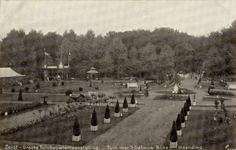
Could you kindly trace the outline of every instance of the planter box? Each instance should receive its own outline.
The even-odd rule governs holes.
[[[187,121],[188,117],[186,115],[185,117],[185,121]]]
[[[72,135],[72,141],[74,141],[79,142],[81,139],[81,135],[78,136]]]
[[[136,105],[134,104],[129,104],[129,107],[136,107]]]
[[[123,112],[128,112],[128,108],[123,108]]]
[[[182,125],[181,126],[182,128],[185,127],[185,122],[180,124]]]
[[[177,141],[175,142],[170,141],[170,148],[177,149],[178,145],[178,142]]]
[[[8,112],[5,112],[4,115],[7,116],[8,114]]]
[[[91,131],[97,131],[98,129],[98,125],[96,126],[92,126],[91,124]]]
[[[114,117],[118,117],[116,118],[120,117],[120,112],[118,113],[114,113]]]
[[[181,130],[177,130],[177,134],[178,136],[182,136],[182,128]]]
[[[193,102],[193,106],[196,106],[196,102]]]
[[[108,119],[104,118],[104,123],[110,123],[110,118]]]

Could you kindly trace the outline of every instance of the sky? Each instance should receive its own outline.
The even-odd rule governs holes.
[[[0,39],[4,38],[12,29],[22,29],[27,33],[33,29],[37,31],[42,31],[44,35],[48,32],[56,32],[62,35],[67,30],[73,29],[77,35],[84,34],[89,30],[92,29],[96,35],[105,35],[110,31],[114,31],[119,32],[136,30],[141,29],[153,31],[156,28],[167,27],[196,36],[208,35],[214,31],[220,31],[220,29],[229,27],[234,20],[236,20],[236,0],[175,0],[154,0],[156,1],[129,0],[115,1],[111,0],[81,1],[75,0],[71,1],[59,0],[55,1],[51,0],[38,0],[24,1],[0,0]]]

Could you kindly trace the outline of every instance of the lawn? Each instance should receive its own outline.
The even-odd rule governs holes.
[[[216,149],[221,150],[225,149],[226,144],[227,146],[228,144],[230,148],[235,148],[236,146],[236,137],[234,136],[236,133],[235,127],[236,121],[233,117],[233,113],[236,114],[236,111],[229,111],[228,115],[231,119],[230,124],[224,122],[219,125],[218,121],[214,121],[213,118],[215,111],[213,110],[191,110],[190,113],[186,122],[186,127],[182,129],[183,136],[178,136],[178,144],[179,148],[189,147],[189,150],[194,145],[197,150],[196,146],[200,146],[208,150],[214,150]],[[164,144],[165,146],[169,146],[169,133]]]
[[[123,116],[119,118],[114,118],[113,115],[114,111],[114,107],[110,107],[111,117],[111,124],[104,124],[103,121],[105,111],[105,107],[96,107],[83,106],[75,112],[71,112],[65,115],[58,116],[53,119],[45,121],[23,130],[13,133],[6,135],[1,135],[1,140],[13,141],[26,142],[40,143],[51,144],[59,144],[66,145],[81,146],[85,144],[101,134],[105,132],[110,128],[120,122],[121,120],[135,112],[139,108],[129,108],[129,113],[123,113]],[[78,142],[72,142],[72,134],[75,118],[77,115],[81,130],[82,141]],[[98,116],[98,132],[90,132],[91,115],[95,107],[96,112]]]

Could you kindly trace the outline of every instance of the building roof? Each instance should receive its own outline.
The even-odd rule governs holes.
[[[6,68],[0,68],[0,78],[15,77],[20,77],[25,75],[22,75],[16,72],[9,67],[4,67]]]
[[[98,70],[97,72],[93,66],[91,69],[90,67],[90,70],[86,73],[92,73],[90,74],[97,73],[98,73]]]

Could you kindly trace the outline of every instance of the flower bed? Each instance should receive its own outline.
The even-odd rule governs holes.
[[[152,100],[176,100],[185,101],[187,99],[188,95],[184,95],[174,94],[164,94],[162,95],[158,95]]]
[[[106,131],[113,126],[126,117],[130,115],[139,108],[130,108],[128,113],[123,113],[123,116],[118,118],[114,118],[114,116],[111,116],[111,121],[108,125],[103,122],[105,110],[105,107],[94,107],[84,106],[75,109],[73,109],[77,111],[71,111],[67,113],[58,115],[59,116],[53,116],[53,118],[47,119],[43,121],[36,121],[34,124],[33,122],[20,127],[19,126],[13,129],[2,132],[1,140],[17,141],[22,142],[44,143],[45,144],[55,144],[66,145],[81,146],[85,144]],[[72,142],[72,134],[75,117],[76,116],[78,117],[78,121],[80,125],[81,131],[81,136],[82,138],[80,142]],[[94,132],[90,132],[91,115],[94,108],[96,109],[98,120],[98,131]],[[113,111],[114,111],[114,108],[109,108]]]
[[[211,90],[209,93],[209,95],[217,95],[230,96],[234,96],[236,95],[232,93],[227,91],[217,91]]]
[[[32,102],[34,103],[20,104],[21,103],[15,104],[9,104],[1,105],[1,115],[5,115],[7,111],[7,115],[9,115],[15,113],[16,113],[30,109],[34,109],[40,107],[44,105],[48,105],[46,104],[45,104],[38,102]]]

